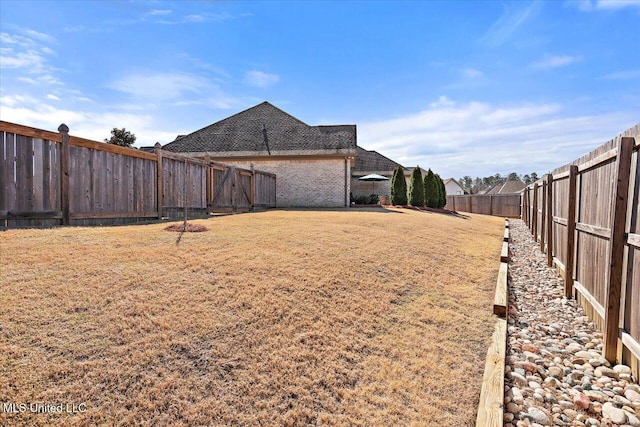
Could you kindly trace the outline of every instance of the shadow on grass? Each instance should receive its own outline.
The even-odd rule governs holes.
[[[443,215],[450,216],[463,219],[467,219],[471,218],[467,215],[464,215],[456,211],[453,211],[442,208],[417,207],[409,205],[401,205],[392,207],[396,208],[401,209],[406,209],[418,211],[426,213],[430,213]]]

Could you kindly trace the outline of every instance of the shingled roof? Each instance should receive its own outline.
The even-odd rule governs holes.
[[[163,150],[185,153],[208,153],[214,156],[253,156],[280,155],[321,155],[331,154],[354,155],[356,148],[356,125],[310,126],[266,101],[255,106],[189,134],[178,138],[174,141],[164,146]]]
[[[393,171],[399,165],[396,162],[373,150],[366,150],[357,146],[355,166],[352,171],[357,174],[358,172],[369,173],[376,171]]]

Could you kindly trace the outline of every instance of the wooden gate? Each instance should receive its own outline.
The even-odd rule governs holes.
[[[228,165],[212,162],[208,169],[207,202],[209,212],[247,212],[251,210],[254,205],[254,171],[243,169]]]

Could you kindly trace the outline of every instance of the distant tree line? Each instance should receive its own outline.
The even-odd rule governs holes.
[[[527,185],[531,184],[539,179],[538,175],[535,171],[529,174],[520,175],[514,172],[504,176],[498,173],[492,176],[482,178],[478,177],[473,178],[467,175],[460,178],[458,181],[465,191],[470,194],[476,194],[481,191],[492,187],[499,184],[503,184],[507,181],[520,181]]]

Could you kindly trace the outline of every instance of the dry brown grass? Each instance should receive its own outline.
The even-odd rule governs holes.
[[[80,414],[0,414],[0,424],[35,425],[348,425],[377,426],[406,425],[463,426],[474,422],[486,351],[492,330],[491,307],[503,231],[501,218],[470,215],[468,219],[409,210],[369,211],[274,211],[193,221],[208,226],[209,232],[185,234],[177,247],[174,234],[163,231],[166,225],[7,231],[0,234],[0,402],[86,403],[87,411]]]

